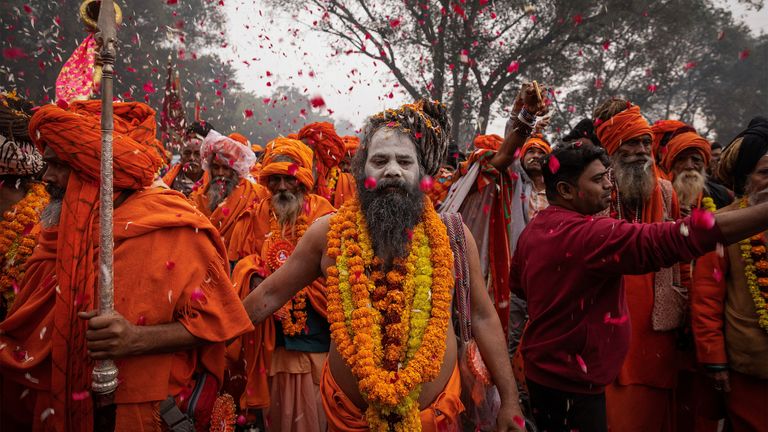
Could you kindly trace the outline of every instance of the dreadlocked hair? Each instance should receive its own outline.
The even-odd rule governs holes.
[[[425,174],[432,176],[436,174],[447,156],[448,143],[450,139],[451,123],[446,106],[438,101],[421,99],[413,103],[404,105],[396,109],[389,109],[369,117],[364,128],[360,149],[353,160],[353,170],[362,172],[368,153],[368,147],[372,138],[378,130],[384,127],[394,129],[408,136],[416,145],[418,161]]]
[[[596,121],[598,119],[604,122],[608,120],[615,115],[631,107],[632,105],[630,101],[616,97],[612,97],[598,106],[593,113],[593,117]]]

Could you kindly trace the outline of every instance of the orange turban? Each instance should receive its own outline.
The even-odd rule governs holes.
[[[351,156],[355,155],[360,145],[360,141],[359,137],[355,136],[342,136],[341,138],[344,144],[347,155]]]
[[[228,135],[229,138],[234,140],[244,145],[249,146],[250,144],[248,139],[243,135],[236,132],[233,132]]]
[[[665,148],[668,143],[664,143],[664,148],[662,148],[662,141],[665,134],[666,134],[688,126],[684,123],[677,120],[659,120],[652,125],[653,143],[652,152],[655,160],[659,161],[662,159]]]
[[[491,134],[489,135],[479,135],[475,137],[473,142],[474,146],[478,149],[493,150],[497,151],[500,147],[504,139],[500,136],[495,134]]]
[[[609,155],[612,155],[618,150],[622,143],[636,137],[644,135],[653,136],[652,131],[646,119],[640,114],[640,110],[638,106],[634,105],[598,125],[596,131],[599,140]]]
[[[29,126],[30,135],[42,153],[47,145],[85,182],[98,182],[100,178],[101,129],[100,122],[101,102],[98,100],[76,101],[69,106],[69,110],[64,110],[55,105],[44,105],[31,118]],[[134,190],[149,186],[152,182],[162,162],[158,153],[159,143],[156,138],[156,129],[155,111],[142,103],[134,102],[113,104],[114,112],[113,152],[114,162],[114,188],[118,190]]]
[[[314,179],[312,173],[313,153],[311,149],[301,141],[289,138],[278,137],[266,145],[262,166],[259,176],[260,183],[266,184],[268,177],[272,175],[287,175],[295,177],[310,191],[314,184]],[[284,161],[275,161],[279,156],[285,156],[290,158],[294,162]]]
[[[699,135],[696,132],[688,131],[674,135],[667,145],[667,151],[663,153],[662,157],[661,164],[665,171],[670,173],[675,160],[680,153],[687,149],[696,149],[701,153],[704,159],[704,165],[708,167],[711,157],[711,147],[709,141]]]
[[[543,138],[542,134],[537,134],[529,137],[521,148],[520,155],[521,159],[531,148],[537,148],[541,150],[546,154],[550,154],[552,151],[551,147]]]

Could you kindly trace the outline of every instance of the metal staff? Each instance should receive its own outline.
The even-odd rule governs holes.
[[[99,31],[96,35],[97,42],[101,48],[99,55],[102,65],[101,94],[101,128],[102,136],[101,159],[100,210],[99,288],[99,314],[112,314],[114,305],[113,266],[113,149],[113,78],[116,53],[116,23],[115,6],[112,0],[101,0],[98,18]],[[118,385],[117,376],[119,371],[112,360],[97,361],[92,373],[92,392],[101,395],[109,395],[115,391]]]

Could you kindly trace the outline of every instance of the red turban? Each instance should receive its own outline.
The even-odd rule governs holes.
[[[531,148],[537,148],[541,150],[546,154],[550,154],[552,151],[551,147],[543,138],[542,134],[537,134],[529,137],[521,148],[520,155],[521,159]]]
[[[681,152],[687,149],[695,149],[699,151],[704,159],[705,167],[709,164],[711,157],[711,147],[709,141],[699,135],[695,132],[690,131],[686,131],[673,136],[666,146],[667,151],[663,152],[661,164],[666,173],[670,173],[675,160]]]
[[[289,138],[278,137],[266,145],[261,171],[259,173],[259,180],[261,184],[266,184],[268,177],[272,175],[287,175],[296,177],[310,192],[313,186],[314,180],[312,173],[313,154],[312,150],[301,141]],[[293,161],[276,161],[279,156],[286,156]]]
[[[476,149],[481,149],[498,151],[504,139],[500,136],[495,134],[491,134],[489,135],[479,135],[475,137],[473,143]]]
[[[341,138],[344,144],[345,148],[346,154],[350,156],[354,156],[359,148],[360,144],[360,139],[356,136],[342,136]]]
[[[622,143],[639,136],[646,135],[653,136],[652,131],[646,119],[640,114],[640,110],[638,106],[634,105],[598,125],[596,131],[599,140],[609,155],[612,155],[618,150]]]

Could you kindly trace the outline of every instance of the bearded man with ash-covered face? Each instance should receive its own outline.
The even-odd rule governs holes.
[[[369,119],[353,167],[359,197],[345,203],[335,215],[322,217],[311,226],[285,264],[250,293],[243,303],[256,323],[268,322],[271,315],[310,282],[325,275],[328,298],[327,310],[332,342],[321,380],[322,400],[330,431],[402,430],[413,431],[460,430],[461,403],[456,340],[450,317],[454,283],[454,255],[446,225],[418,188],[423,177],[436,174],[446,153],[450,127],[445,106],[437,102],[423,100],[375,115]],[[482,329],[475,334],[477,345],[502,398],[496,430],[517,431],[521,414],[500,323],[483,284],[476,246],[467,227],[458,227],[466,240],[466,258],[469,267],[472,327]]]

